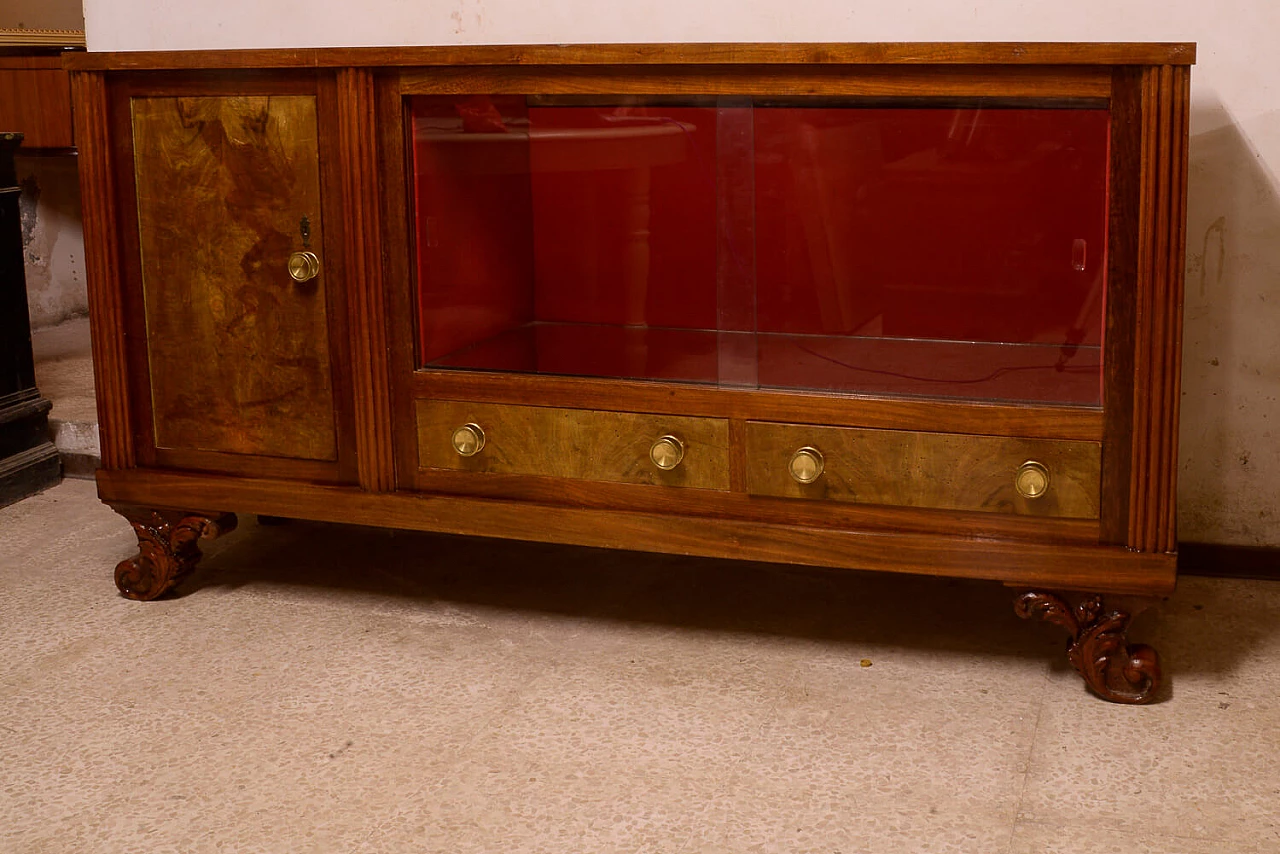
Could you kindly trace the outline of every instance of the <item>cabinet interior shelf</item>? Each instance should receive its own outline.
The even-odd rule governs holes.
[[[431,361],[426,367],[554,375],[648,380],[789,390],[831,391],[1098,406],[1100,394],[1099,377],[1100,347],[892,338],[873,336],[798,335],[601,324],[564,323],[536,321],[522,324]]]

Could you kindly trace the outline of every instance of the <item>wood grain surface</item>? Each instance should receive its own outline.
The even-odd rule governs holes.
[[[126,321],[121,277],[120,220],[117,204],[117,179],[113,166],[109,100],[105,74],[98,72],[79,72],[72,74],[72,92],[78,130],[78,156],[91,336],[102,466],[108,469],[132,467],[136,462],[135,432],[131,412],[132,408],[126,338]]]
[[[405,69],[400,77],[404,94],[454,94],[487,93],[564,95],[633,94],[816,96],[983,98],[1103,99],[1110,94],[1110,75],[1106,67],[1009,68],[975,65],[936,67],[909,65],[843,66],[835,65],[705,65],[701,66],[657,65],[465,66]]]
[[[1133,459],[1132,434],[1134,416],[1135,342],[1137,331],[1137,268],[1143,144],[1142,101],[1144,70],[1140,67],[1115,68],[1110,115],[1110,153],[1108,199],[1107,270],[1104,326],[1103,381],[1103,462],[1100,516],[1101,537],[1104,542],[1121,545],[1129,542],[1130,490]]]
[[[323,272],[309,283],[295,284],[286,270],[289,254],[304,247],[301,219],[309,220],[309,245],[323,256],[316,103],[311,95],[239,97],[141,97],[132,99],[132,128],[155,442],[158,448],[216,451],[312,460],[335,460],[337,447]]]
[[[833,501],[1074,518],[1097,518],[1101,447],[1096,443],[1060,442],[919,432],[872,430],[748,422],[747,427],[747,490],[754,494]],[[1050,488],[1043,497],[1028,500],[1019,495],[1014,486],[1017,469],[1029,459],[1042,463],[1050,470]],[[825,457],[825,471],[815,483],[803,485],[793,480],[787,468],[793,452],[804,446],[816,447]]]
[[[1196,56],[1195,43],[1171,43],[935,42],[898,43],[738,43],[547,45],[463,45],[428,47],[327,48],[77,53],[68,54],[64,60],[67,68],[80,70],[266,68],[364,66],[531,65],[764,64],[846,64],[869,65],[898,64],[949,65],[1115,65],[1194,64]]]
[[[404,375],[408,393],[416,398],[483,399],[495,402],[687,415],[878,428],[1094,441],[1102,438],[1103,412],[1096,407],[998,404],[979,401],[948,401],[919,398],[879,398],[868,395],[753,390],[661,382],[440,370],[407,371]]]
[[[1158,595],[1174,590],[1176,557],[1167,554],[1134,552],[1123,547],[983,539],[928,534],[809,528],[784,524],[562,506],[513,501],[397,493],[369,493],[357,488],[280,481],[130,470],[98,472],[99,493],[107,503],[162,508],[234,508],[238,511],[321,521],[677,554],[993,580],[1021,587]]]
[[[72,99],[69,73],[62,69],[60,57],[14,57],[0,56],[0,129],[24,133],[23,150],[72,148],[75,144],[72,116]]]
[[[344,282],[352,328],[350,366],[354,404],[359,482],[372,492],[394,489],[395,479],[384,282],[382,278],[382,237],[377,160],[377,135],[379,131],[375,115],[375,90],[372,72],[367,69],[341,69],[337,74],[337,98],[343,206],[346,220],[342,229],[347,265]]]
[[[1141,93],[1141,159],[1139,205],[1132,223],[1137,233],[1132,398],[1127,544],[1139,550],[1173,552],[1176,548],[1176,491],[1178,422],[1179,418],[1188,154],[1190,81],[1188,68],[1167,65],[1143,70]]]
[[[724,420],[436,400],[417,401],[419,465],[424,468],[515,474],[527,474],[610,482],[663,485],[718,490],[729,490],[729,424]],[[650,462],[649,452],[654,441],[669,433],[685,444],[684,460],[672,471],[662,471]],[[469,422],[482,427],[487,440],[482,451],[473,457],[461,457],[450,444],[455,429]]]
[[[809,527],[927,533],[993,539],[1090,544],[1099,543],[1098,520],[950,510],[823,501],[799,501],[789,498],[749,494],[731,481],[731,491],[672,489],[655,486],[569,479],[547,476],[487,473],[481,478],[468,471],[420,469],[409,486],[412,490],[429,493],[526,501],[535,503],[700,517],[721,518]]]
[[[412,235],[416,234],[407,164],[412,162],[409,150],[411,138],[407,131],[406,106],[399,90],[399,75],[395,70],[380,72],[374,78],[375,115],[377,134],[378,183],[383,246],[381,274],[384,285],[383,302],[386,314],[387,349],[384,353],[388,369],[395,485],[403,489],[411,488],[418,471],[418,442],[416,420],[415,370],[417,366],[416,289],[417,255]]]

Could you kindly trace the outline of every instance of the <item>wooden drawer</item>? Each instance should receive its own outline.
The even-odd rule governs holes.
[[[22,132],[25,137],[22,150],[71,148],[75,145],[72,114],[70,76],[62,67],[60,56],[0,56],[0,127],[5,131]]]
[[[548,476],[620,483],[649,484],[718,490],[729,490],[729,429],[727,420],[716,419],[439,400],[418,400],[417,405],[419,468]],[[656,440],[668,435],[676,437],[683,446],[683,459],[670,471],[661,470],[650,460],[650,450]],[[483,450],[471,457],[461,456],[451,443],[454,431],[466,424],[477,424],[484,433]]]
[[[1072,518],[1099,517],[1101,445],[1090,442],[1046,440],[747,422],[747,488],[751,494],[859,503]],[[823,472],[812,484],[798,484],[789,471],[790,460],[797,450],[806,446],[818,449],[823,459]],[[1014,483],[1021,466],[1028,461],[1040,462],[1049,472],[1049,486],[1042,496],[1029,499],[1020,495]]]

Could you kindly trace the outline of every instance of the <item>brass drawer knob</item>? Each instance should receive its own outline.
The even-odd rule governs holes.
[[[1026,461],[1018,468],[1015,480],[1015,488],[1022,497],[1029,499],[1037,499],[1046,494],[1050,484],[1050,475],[1047,467],[1036,461]]]
[[[451,439],[454,449],[461,457],[472,457],[479,453],[485,446],[485,433],[479,425],[472,423],[467,423],[457,428],[453,433]]]
[[[684,446],[680,439],[671,435],[665,435],[656,440],[650,448],[650,460],[659,470],[670,471],[679,466],[684,456]]]
[[[788,467],[790,475],[796,482],[804,485],[811,484],[818,480],[823,474],[825,463],[822,453],[817,448],[806,446],[797,450],[790,459]]]
[[[294,252],[288,259],[288,271],[293,280],[299,283],[306,282],[316,277],[320,271],[320,262],[315,253],[308,250]]]

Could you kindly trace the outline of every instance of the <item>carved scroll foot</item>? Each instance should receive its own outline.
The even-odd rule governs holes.
[[[1035,618],[1053,623],[1067,630],[1071,637],[1067,647],[1068,660],[1095,694],[1112,702],[1144,705],[1152,700],[1163,683],[1157,651],[1146,645],[1129,645],[1125,636],[1133,614],[1119,610],[1104,610],[1101,597],[1097,595],[1086,595],[1073,607],[1061,597],[1046,592],[1033,591],[1020,594],[1015,601],[1015,611],[1022,619]]]
[[[115,582],[124,597],[141,601],[152,600],[166,593],[192,572],[202,555],[198,546],[199,539],[211,539],[235,529],[237,520],[233,514],[203,515],[178,511],[156,510],[128,507],[115,507],[131,524],[139,540],[139,554],[118,564],[115,571]]]

